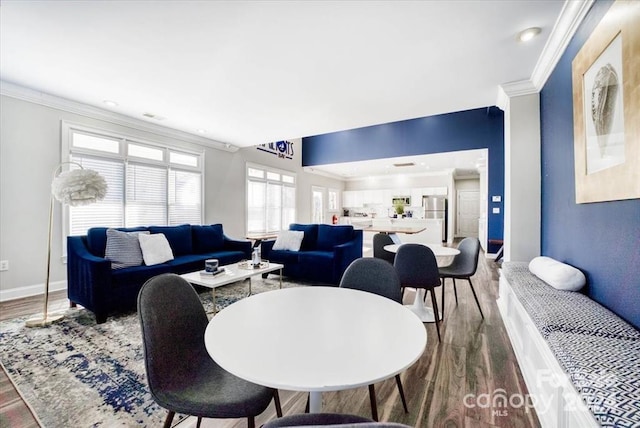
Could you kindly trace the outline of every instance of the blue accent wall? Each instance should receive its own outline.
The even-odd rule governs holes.
[[[379,125],[303,138],[302,151],[302,165],[308,166],[406,156],[487,148],[489,153],[488,166],[488,199],[494,195],[504,195],[504,113],[496,107],[482,108]],[[488,239],[503,239],[503,213],[502,204],[488,202]],[[500,214],[491,214],[491,207],[500,205]]]
[[[542,169],[541,246],[542,254],[566,262],[580,269],[586,274],[588,282],[587,294],[640,329],[640,199],[583,204],[575,204],[573,114],[572,81],[572,61],[611,5],[612,1],[596,1],[592,7],[541,91],[541,151]]]

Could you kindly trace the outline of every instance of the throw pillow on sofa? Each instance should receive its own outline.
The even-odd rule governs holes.
[[[586,283],[586,279],[584,275],[581,271],[574,267],[556,260],[552,258],[544,256],[540,256],[533,259],[529,264],[529,271],[545,282],[558,290],[571,291],[579,291]]]
[[[208,253],[218,251],[224,249],[224,237],[222,224],[214,224],[212,225],[192,225],[193,246],[195,253]]]
[[[147,266],[163,263],[174,259],[173,252],[165,235],[161,233],[155,234],[139,234],[138,236],[144,261]]]
[[[148,230],[149,230],[151,234],[157,234],[161,233],[164,234],[171,247],[172,251],[175,256],[188,255],[193,253],[191,226],[192,225],[186,224],[185,225],[173,226],[149,226]]]
[[[138,236],[138,234],[148,234],[148,231],[134,232],[124,232],[109,228],[106,232],[106,239],[105,258],[112,262],[112,269],[119,269],[129,267],[142,265],[143,261],[143,257]]]
[[[272,248],[274,250],[280,250],[299,251],[304,237],[304,231],[282,230],[278,235],[275,243]]]

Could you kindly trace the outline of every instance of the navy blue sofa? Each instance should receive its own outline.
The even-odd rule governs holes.
[[[283,275],[293,278],[306,280],[322,284],[338,285],[345,270],[352,261],[362,257],[363,237],[363,230],[356,230],[350,225],[306,224],[300,224],[294,223],[289,226],[289,230],[304,231],[304,237],[299,251],[279,250],[272,250],[275,240],[263,241],[261,245],[261,257],[275,263],[284,264]]]
[[[204,260],[211,258],[218,259],[221,266],[251,258],[251,242],[244,240],[234,240],[224,235],[222,224],[206,225],[155,226],[128,228],[116,228],[121,231],[146,231],[165,234],[174,255],[174,260],[151,266],[142,265],[112,270],[111,261],[105,259],[106,237],[106,227],[90,228],[86,236],[68,236],[67,241],[67,261],[68,297],[73,307],[78,303],[95,314],[97,323],[105,322],[109,313],[113,311],[123,311],[135,308],[139,290],[146,281],[154,276],[165,273],[182,274],[204,268]]]

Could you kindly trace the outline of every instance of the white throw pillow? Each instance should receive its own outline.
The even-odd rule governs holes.
[[[586,279],[584,275],[581,271],[574,267],[556,260],[552,258],[544,256],[533,258],[529,265],[529,271],[545,282],[558,290],[571,291],[579,291],[586,283]]]
[[[299,251],[304,235],[304,231],[298,231],[286,230],[280,232],[277,237],[276,241],[271,249],[275,250],[280,250]]]
[[[144,261],[147,266],[163,263],[175,259],[168,241],[165,235],[161,233],[155,234],[139,234],[138,237]]]

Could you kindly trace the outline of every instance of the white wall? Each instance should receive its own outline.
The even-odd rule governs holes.
[[[342,181],[303,172],[301,165],[301,140],[294,140],[294,155],[292,160],[281,159],[253,148],[242,149],[234,153],[191,142],[186,133],[184,141],[175,137],[175,132],[152,131],[143,127],[127,126],[86,114],[74,113],[62,108],[51,107],[3,95],[0,98],[0,260],[9,260],[10,269],[0,273],[0,301],[43,292],[46,269],[49,194],[53,171],[61,159],[61,121],[68,121],[179,147],[203,151],[205,155],[205,223],[222,223],[227,234],[241,239],[245,234],[245,165],[247,161],[296,172],[298,178],[297,193],[297,206],[298,222],[310,222],[311,198],[311,185],[343,189]],[[62,245],[63,240],[60,204],[56,203],[52,254],[51,289],[66,288],[66,266],[63,262]]]
[[[399,174],[395,174],[388,177],[382,177],[378,176],[367,179],[357,180],[350,180],[345,182],[345,190],[365,190],[386,189],[405,188],[428,187],[449,187],[451,173],[443,173],[439,174],[412,176]]]
[[[540,211],[541,201],[540,122],[539,93],[510,97],[505,110],[505,174],[504,223],[504,260],[509,261],[529,261],[540,254],[540,228],[541,218]]]

